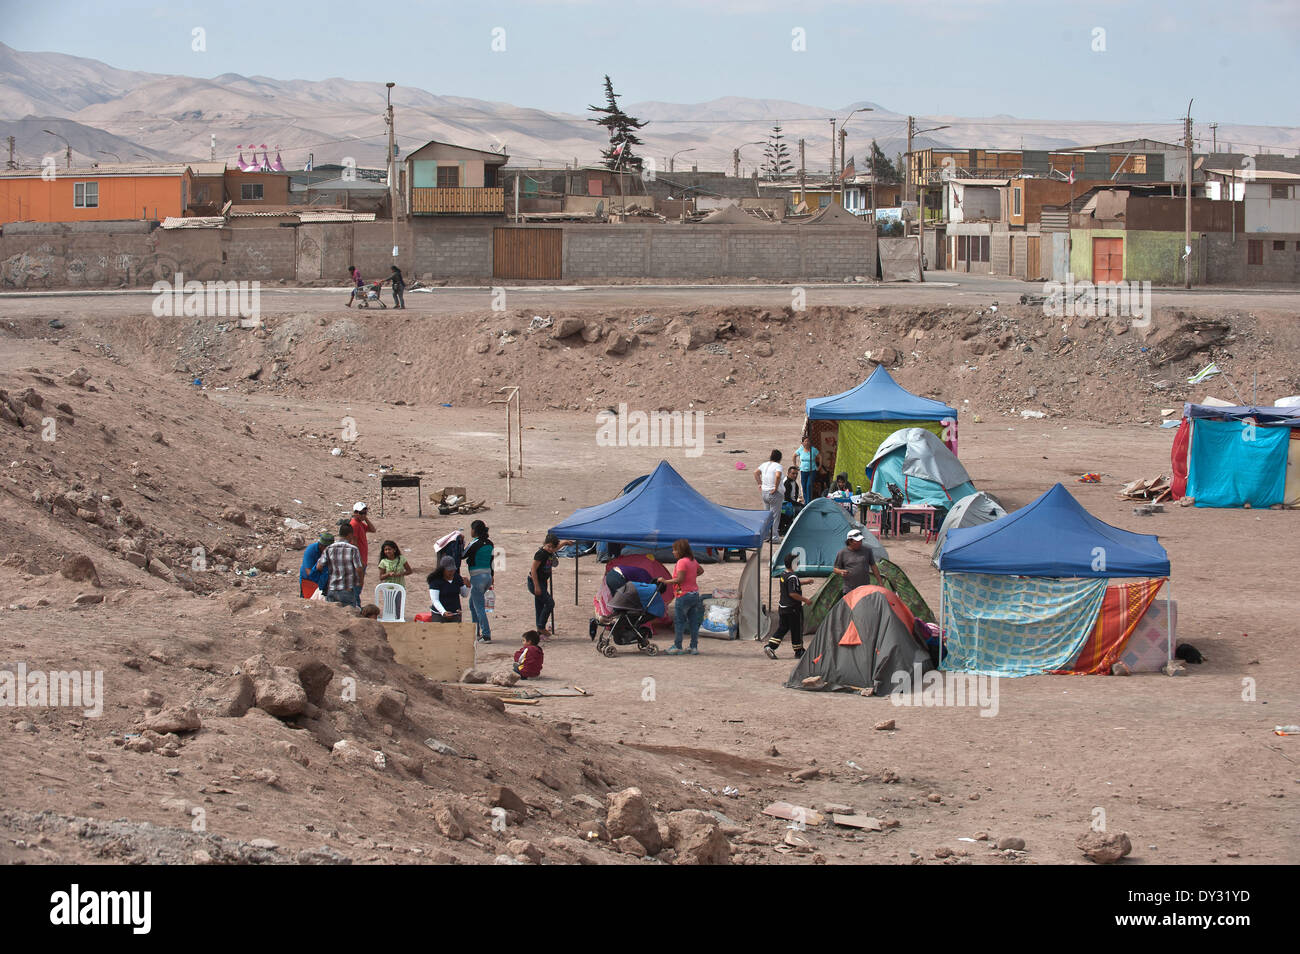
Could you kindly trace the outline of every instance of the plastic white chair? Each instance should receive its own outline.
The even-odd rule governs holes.
[[[404,587],[398,584],[385,582],[377,585],[375,589],[375,601],[380,609],[379,622],[404,622],[405,599],[406,593]]]

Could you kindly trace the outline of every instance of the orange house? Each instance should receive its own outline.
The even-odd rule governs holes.
[[[0,171],[0,222],[26,221],[65,222],[143,219],[157,220],[185,215],[193,186],[193,174],[186,164],[108,164],[86,169],[53,168],[47,177],[38,169]]]

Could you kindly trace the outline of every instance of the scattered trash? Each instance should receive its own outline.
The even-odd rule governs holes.
[[[1176,419],[1174,420],[1169,420],[1163,421],[1160,425],[1161,429],[1170,429],[1179,427],[1181,423],[1181,419]]]
[[[1119,492],[1118,496],[1123,499],[1147,500],[1159,503],[1172,499],[1172,492],[1168,478],[1164,475],[1159,475],[1155,478],[1134,480],[1124,486]]]
[[[812,826],[821,825],[825,818],[820,812],[779,800],[763,809],[762,813],[769,816]]]
[[[301,521],[291,518],[286,517],[284,520],[284,525],[288,530],[301,531],[308,530],[310,525]]]
[[[551,328],[554,324],[554,320],[551,316],[544,317],[535,315],[531,320],[529,326],[529,330],[533,331]]]
[[[1280,725],[1274,727],[1273,731],[1275,735],[1284,736],[1289,736],[1300,735],[1300,725]]]
[[[848,827],[876,831],[883,831],[883,823],[876,817],[860,815],[833,814],[832,819],[835,824],[842,827]]]
[[[722,793],[725,796],[734,798],[739,797],[740,793],[738,788],[731,786],[727,786],[723,788]]]
[[[451,408],[453,405],[450,403],[442,403],[438,405],[441,407],[447,408]]]
[[[742,470],[742,471],[746,469],[746,465],[744,461],[736,461],[735,466],[736,470]]]
[[[337,457],[342,455],[342,449],[336,447],[331,450],[331,455]]]
[[[1019,415],[1024,419],[1042,419],[1047,416],[1044,412],[1031,410],[1022,410]]]
[[[1222,373],[1217,364],[1213,362],[1186,380],[1190,384],[1198,384],[1212,377]]]
[[[432,750],[439,754],[451,756],[458,756],[459,754],[454,748],[432,737],[424,740],[424,744]]]
[[[1101,475],[1094,472],[1081,474],[1077,479],[1077,481],[1083,483],[1101,483]]]

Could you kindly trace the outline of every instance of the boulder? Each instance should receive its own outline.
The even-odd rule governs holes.
[[[253,706],[256,696],[253,682],[247,674],[239,673],[217,682],[206,688],[196,700],[194,704],[200,711],[223,717],[241,717]]]
[[[551,338],[558,340],[563,339],[583,332],[586,322],[581,318],[573,316],[566,316],[556,320],[552,329]]]
[[[456,841],[463,840],[466,836],[466,826],[464,820],[454,806],[448,801],[444,799],[435,799],[430,802],[428,807],[435,825],[441,834],[451,840]]]
[[[307,653],[290,653],[276,658],[274,665],[290,668],[296,671],[300,682],[311,704],[317,706],[321,705],[326,691],[334,675],[333,669],[318,658]]]
[[[605,349],[606,354],[618,356],[626,353],[632,345],[632,339],[626,335],[620,332],[615,332],[608,337]]]
[[[506,851],[517,860],[526,861],[533,864],[540,864],[544,853],[534,844],[524,839],[513,839],[507,843]]]
[[[617,839],[627,834],[641,843],[649,854],[657,854],[663,845],[659,829],[651,807],[638,788],[633,787],[608,795],[609,804],[606,817],[606,827],[612,838]]]
[[[87,556],[82,553],[65,558],[60,568],[60,574],[66,578],[78,582],[88,582],[97,587],[102,586],[94,562]]]
[[[260,654],[245,660],[241,668],[253,682],[256,706],[271,715],[282,718],[295,716],[303,713],[308,703],[308,698],[296,672],[293,668],[272,665],[266,656]]]
[[[202,724],[199,714],[192,706],[165,708],[155,715],[145,720],[143,727],[161,734],[191,732],[200,729]]]
[[[585,343],[594,343],[600,340],[604,336],[605,330],[601,323],[590,321],[585,323],[581,333]]]
[[[519,680],[519,675],[510,669],[502,669],[492,674],[489,682],[493,685],[505,687],[512,687],[516,685]]]
[[[151,559],[147,562],[146,569],[150,574],[165,581],[173,584],[177,582],[177,578],[174,571],[164,563],[156,559]]]
[[[488,800],[490,806],[503,808],[509,812],[517,812],[525,815],[528,811],[528,805],[514,791],[507,787],[499,785],[493,785],[489,791]]]
[[[377,716],[390,722],[398,722],[403,716],[408,700],[407,693],[386,685],[378,689],[371,700],[371,706]]]
[[[1090,831],[1076,838],[1076,847],[1090,860],[1098,864],[1111,864],[1130,854],[1132,849],[1131,843],[1126,833],[1109,833]]]
[[[467,684],[485,684],[490,676],[490,673],[475,669],[467,669],[461,676],[461,682]]]
[[[672,847],[675,853],[673,863],[680,865],[730,865],[731,846],[715,816],[694,809],[669,813],[667,819]]]
[[[356,742],[342,739],[334,744],[330,757],[336,762],[356,767],[367,767],[382,771],[386,764],[386,760],[382,753]]]
[[[277,550],[273,550],[256,561],[253,565],[260,573],[274,573],[278,570],[281,553]]]
[[[248,525],[248,520],[247,516],[244,512],[232,507],[224,509],[221,515],[221,519],[237,525],[247,527]]]

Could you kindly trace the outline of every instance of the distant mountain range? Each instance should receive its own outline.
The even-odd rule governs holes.
[[[37,166],[43,156],[53,155],[62,167],[67,140],[77,165],[114,160],[207,160],[215,135],[217,159],[232,160],[253,148],[280,153],[287,168],[300,169],[311,155],[317,165],[353,158],[361,166],[383,167],[386,140],[384,84],[335,79],[308,81],[228,74],[209,79],[120,70],[95,60],[53,53],[21,52],[0,43],[0,137],[14,136],[17,159],[25,166]],[[731,171],[733,150],[740,147],[742,174],[762,163],[762,141],[779,122],[797,168],[799,137],[805,138],[808,172],[825,173],[831,159],[830,123],[864,107],[848,120],[848,150],[861,167],[873,137],[891,159],[906,149],[906,116],[866,101],[832,109],[778,100],[725,97],[694,105],[648,101],[623,105],[629,113],[647,122],[639,155],[653,158],[660,168],[676,153],[678,168]],[[605,142],[601,130],[583,116],[401,88],[394,89],[395,125],[402,155],[431,139],[510,153],[513,166],[595,163]],[[947,128],[917,137],[915,148],[931,146],[1049,149],[1136,138],[1176,141],[1181,137],[1180,123],[1079,122],[988,117],[924,116],[917,119],[917,129]],[[1218,140],[1252,144],[1249,151],[1296,153],[1300,148],[1300,128],[1219,124]],[[592,89],[591,102],[600,101],[600,90]],[[1209,151],[1208,136],[1198,149]]]

